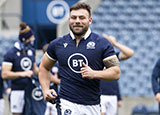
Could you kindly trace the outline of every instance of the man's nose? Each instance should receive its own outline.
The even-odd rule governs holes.
[[[79,18],[76,18],[76,23],[81,21],[80,20]]]

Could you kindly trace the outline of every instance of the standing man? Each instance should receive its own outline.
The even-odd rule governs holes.
[[[157,61],[152,73],[152,83],[153,93],[154,91],[156,101],[159,103],[159,114],[160,112],[160,59],[157,60],[159,61]]]
[[[24,107],[24,93],[25,88],[27,85],[29,80],[32,76],[33,74],[37,75],[38,73],[38,68],[35,63],[35,49],[33,48],[31,43],[35,38],[32,31],[29,26],[24,23],[21,23],[20,26],[19,37],[19,41],[15,43],[13,47],[8,50],[4,57],[4,60],[2,64],[2,78],[4,79],[8,79],[12,80],[11,83],[11,87],[10,104],[10,108],[13,115],[22,115]]]
[[[89,5],[83,2],[79,2],[71,7],[70,9],[69,26],[71,30],[69,34],[63,36],[56,39],[51,42],[46,52],[43,57],[41,62],[40,67],[39,77],[43,92],[45,100],[49,101],[56,98],[57,94],[54,90],[49,89],[49,85],[50,81],[48,77],[47,77],[52,67],[58,59],[59,65],[59,75],[61,79],[60,91],[59,95],[61,104],[61,114],[64,115],[100,115],[100,94],[101,96],[100,87],[100,80],[112,81],[113,80],[118,80],[120,76],[120,70],[119,63],[118,59],[110,42],[104,38],[100,36],[95,33],[91,32],[90,27],[91,22],[92,24],[91,11],[90,12],[91,7]],[[103,69],[105,65],[106,69],[104,71]],[[52,94],[50,93],[54,93],[54,97]]]
[[[121,107],[122,105],[122,101],[121,97],[120,92],[118,81],[110,81],[108,82],[101,80],[101,88],[102,92],[101,97],[101,115],[117,115],[118,113],[118,107]],[[116,52],[116,54],[118,58],[120,61],[125,60],[133,56],[134,52],[133,50],[126,46],[117,42],[115,38],[116,37],[106,35],[106,34],[101,35],[104,37],[112,43],[112,45],[120,50],[120,52]]]
[[[0,115],[3,115],[4,111],[4,109],[5,105],[3,104],[5,104],[3,96],[4,91],[4,87],[3,80],[1,76],[1,63],[0,65]]]

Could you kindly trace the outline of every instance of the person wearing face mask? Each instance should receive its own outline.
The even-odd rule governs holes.
[[[29,80],[32,76],[33,74],[37,75],[38,73],[38,68],[35,63],[35,50],[32,45],[32,42],[35,38],[31,29],[28,25],[22,22],[23,23],[20,23],[19,39],[14,45],[12,48],[10,48],[4,56],[4,59],[2,63],[2,78],[5,79],[10,79],[11,81],[11,89],[10,104],[10,108],[13,115],[22,115],[25,103],[24,99],[25,87],[26,87]]]

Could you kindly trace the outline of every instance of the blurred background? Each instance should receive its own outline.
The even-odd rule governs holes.
[[[147,109],[151,113],[158,111],[158,104],[155,100],[151,84],[151,76],[153,68],[160,55],[160,0],[94,0],[94,2],[91,0],[82,0],[89,3],[92,7],[92,14],[93,22],[91,26],[91,30],[99,34],[105,33],[105,34],[114,36],[118,42],[128,46],[134,50],[134,56],[126,61],[121,61],[121,69],[122,73],[119,81],[121,94],[123,99],[122,106],[119,110],[119,115],[131,115],[136,106],[140,105],[144,105]],[[33,29],[36,39],[34,45],[36,49],[36,59],[38,63],[43,53],[42,50],[42,46],[47,43],[59,36],[68,33],[68,17],[69,7],[80,0],[14,0],[0,0],[0,63],[3,59],[3,55],[6,53],[7,49],[13,46],[14,42],[18,40],[19,24],[22,21],[27,23]],[[6,107],[6,115],[8,115],[7,111],[9,110]]]

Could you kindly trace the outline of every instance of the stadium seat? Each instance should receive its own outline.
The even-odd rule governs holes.
[[[139,104],[135,106],[132,111],[132,115],[147,115],[147,107],[146,106],[142,104]]]
[[[159,115],[158,108],[158,103],[156,103],[152,105],[148,107],[147,106],[148,114],[149,115]]]
[[[129,73],[131,70],[135,77],[140,77],[141,80],[145,79],[145,80],[144,84],[143,82],[139,84],[139,80],[134,80],[132,85],[131,86],[129,83],[125,83],[130,79],[127,77],[123,77],[119,82],[122,89],[122,97],[123,95],[127,96],[131,95],[140,96],[138,95],[148,96],[152,96],[153,92],[151,86],[151,79],[149,79],[151,76],[152,70],[156,60],[159,58],[160,52],[160,38],[159,40],[160,34],[160,22],[159,24],[160,18],[159,20],[160,14],[160,4],[159,0],[149,0],[144,2],[144,0],[102,0],[101,4],[100,5],[93,13],[93,18],[95,18],[94,23],[91,28],[94,31],[100,34],[104,32],[105,33],[117,37],[117,41],[126,45],[133,49],[135,51],[134,56],[130,59],[123,63],[121,63],[121,68],[123,72],[123,76],[134,76]],[[136,89],[133,88],[134,84],[136,88],[139,88],[141,84],[142,86],[142,93],[141,93]],[[132,90],[130,92],[130,89],[134,89]],[[147,86],[144,85],[147,84]],[[143,71],[145,70],[146,72]]]

